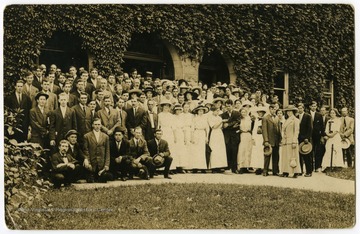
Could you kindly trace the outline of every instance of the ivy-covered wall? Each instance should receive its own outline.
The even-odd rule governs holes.
[[[298,97],[303,97],[303,101],[308,103],[313,99],[321,101],[324,78],[333,78],[335,86],[335,107],[348,106],[354,111],[355,91],[354,56],[354,9],[349,5],[332,4],[324,5],[315,4],[311,5],[302,5],[11,5],[6,7],[4,14],[4,74],[5,82],[11,82],[19,76],[21,69],[30,67],[40,53],[40,49],[55,31],[66,31],[82,38],[82,47],[95,56],[94,65],[107,72],[117,70],[133,33],[155,33],[176,47],[179,53],[201,62],[202,54],[216,50],[232,58],[239,84],[244,87],[259,88],[267,92],[271,92],[276,71],[281,70],[289,73],[291,78],[289,96],[290,101],[298,101]]]

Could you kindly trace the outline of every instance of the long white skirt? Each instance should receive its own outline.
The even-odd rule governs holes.
[[[227,167],[227,164],[226,147],[223,133],[221,129],[214,129],[211,131],[210,142],[209,140],[209,145],[212,150],[210,157],[210,161],[209,166],[212,169],[219,168],[223,168]]]
[[[251,159],[250,166],[250,167],[257,168],[263,168],[264,164],[264,160],[263,145],[263,138],[262,134],[256,134],[253,136],[254,144],[252,147]]]
[[[238,151],[237,159],[238,169],[250,167],[251,160],[252,144],[252,138],[251,133],[245,132],[243,133],[241,133],[240,138],[241,138]]]
[[[336,134],[333,138],[329,138],[326,143],[325,148],[325,152],[322,163],[322,169],[325,169],[326,167],[330,167],[331,161],[331,153],[332,145],[334,146],[333,149],[332,166],[335,167],[346,167],[346,164],[344,163],[343,154],[341,146],[341,138],[339,134]]]
[[[205,142],[206,138],[205,134],[205,130],[195,130],[194,133],[194,144],[192,144],[191,149],[191,156],[189,168],[194,169],[207,169],[206,161],[206,157],[205,152],[206,154]]]

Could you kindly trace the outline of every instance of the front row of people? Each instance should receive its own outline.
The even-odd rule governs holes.
[[[169,175],[169,170],[173,159],[170,155],[168,144],[162,137],[162,130],[158,128],[155,132],[155,138],[146,143],[142,135],[142,129],[139,127],[134,129],[134,136],[129,142],[125,138],[126,129],[119,127],[115,128],[113,138],[109,140],[109,136],[100,131],[101,127],[101,119],[95,119],[92,124],[93,130],[84,135],[84,144],[82,149],[77,142],[77,134],[76,130],[71,130],[66,134],[65,139],[60,141],[59,146],[59,151],[51,156],[52,178],[55,188],[59,188],[63,184],[67,186],[74,182],[81,179],[86,179],[87,183],[100,182],[105,182],[120,178],[121,180],[125,181],[134,177],[132,176],[138,176],[143,179],[148,180],[154,177],[157,168],[164,167],[164,178],[168,179],[172,179]]]

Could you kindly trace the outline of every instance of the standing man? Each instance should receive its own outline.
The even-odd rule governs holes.
[[[268,172],[270,161],[270,157],[272,161],[272,174],[275,175],[279,175],[279,147],[281,140],[280,122],[277,116],[276,117],[276,112],[275,105],[271,104],[269,107],[269,114],[265,116],[262,120],[262,131],[264,143],[263,143],[265,147],[267,147],[271,146],[272,148],[272,154],[268,156],[264,156],[264,165],[263,176],[268,176]]]
[[[109,137],[113,135],[113,132],[116,127],[120,126],[120,119],[119,114],[115,109],[111,107],[111,96],[105,96],[104,99],[104,107],[96,113],[96,117],[100,119],[102,124],[101,129],[104,133],[108,135]]]
[[[77,129],[77,125],[75,113],[72,109],[67,106],[68,99],[66,94],[63,93],[59,95],[59,100],[60,106],[57,110],[53,111],[50,115],[50,129],[49,133],[50,143],[51,146],[54,146],[60,142],[60,140],[65,139],[65,136],[68,131],[72,129]]]
[[[30,120],[29,115],[31,107],[31,101],[28,95],[27,95],[23,93],[24,81],[22,80],[17,80],[16,84],[15,85],[15,92],[13,93],[5,99],[5,105],[14,111],[20,109],[22,116],[18,115],[20,116],[20,121],[18,126],[13,127],[17,127],[21,130],[19,131],[14,128],[12,130],[13,134],[12,134],[14,139],[15,139],[19,142],[23,142],[27,140],[28,134],[29,122]]]
[[[341,119],[342,127],[341,125],[340,135],[342,139],[346,138],[349,139],[351,144],[349,148],[343,150],[344,159],[346,159],[348,167],[352,167],[352,154],[354,146],[354,134],[353,136],[354,130],[354,118],[349,117],[348,114],[348,109],[345,107],[341,109],[341,115],[342,115]]]
[[[36,93],[40,92],[38,91],[40,90],[33,85],[34,77],[33,73],[29,71],[28,70],[25,74],[25,79],[26,83],[24,84],[23,93],[30,97],[30,100],[33,100],[36,94]]]
[[[154,138],[155,133],[155,129],[157,129],[158,123],[158,116],[157,114],[153,112],[155,104],[156,103],[152,100],[149,100],[147,103],[148,109],[146,112],[146,123],[144,131],[145,139],[147,141],[148,141]]]
[[[87,119],[90,119],[91,115],[91,109],[86,105],[87,103],[88,97],[87,93],[83,92],[82,92],[78,100],[79,104],[76,105],[72,107],[73,112],[74,110],[77,126],[77,130],[79,134],[79,138],[78,141],[82,146],[84,142],[84,135],[92,130],[91,127],[91,123],[87,125]]]
[[[221,116],[223,120],[223,132],[225,140],[226,148],[227,159],[228,163],[228,167],[233,173],[237,173],[237,158],[238,148],[240,141],[240,134],[236,132],[239,130],[240,113],[238,111],[234,111],[233,108],[233,101],[231,100],[226,100],[225,104],[226,112],[224,112]]]
[[[165,161],[157,166],[156,165],[157,168],[164,167],[164,178],[168,179],[172,179],[169,175],[169,170],[173,159],[170,155],[170,152],[169,147],[167,141],[163,140],[162,138],[162,134],[163,134],[161,129],[157,129],[154,134],[155,138],[148,141],[148,148],[150,155],[152,158],[156,155],[159,155]],[[150,172],[150,175],[153,175],[155,171],[154,172]]]
[[[306,144],[310,142],[312,133],[311,118],[310,114],[305,113],[304,110],[304,104],[299,102],[298,107],[299,111],[298,111],[300,123],[299,136],[298,135],[299,145],[303,142]],[[300,153],[300,161],[302,173],[303,173],[303,165],[305,162],[306,172],[305,177],[311,177],[312,175],[312,153],[310,152],[309,154],[305,155]]]
[[[57,109],[58,107],[58,99],[56,94],[50,92],[49,90],[49,86],[50,84],[47,78],[43,78],[42,80],[42,84],[41,85],[42,89],[40,92],[47,94],[49,96],[46,103],[45,107],[47,110],[48,111],[52,111]],[[38,104],[37,103],[33,98],[32,103],[32,107],[34,107]]]
[[[89,172],[87,180],[88,183],[99,182],[106,182],[113,179],[113,175],[109,172],[110,164],[110,152],[109,137],[104,133],[100,132],[101,126],[101,119],[95,118],[92,125],[93,129],[90,133],[85,134],[84,139],[84,144],[83,148],[84,152],[84,166]]]
[[[146,124],[146,114],[145,110],[140,107],[139,108],[138,100],[136,99],[131,99],[131,103],[132,107],[127,110],[127,117],[126,126],[128,130],[129,136],[129,140],[132,136],[135,128],[140,127],[140,129],[144,129],[144,128]]]
[[[49,140],[48,142],[49,126],[49,114],[47,110],[45,108],[46,101],[48,97],[48,95],[40,92],[35,97],[35,99],[38,104],[38,105],[30,110],[30,121],[31,133],[30,142],[34,143],[38,143],[44,148],[48,148]]]
[[[126,123],[127,117],[127,112],[124,110],[125,102],[123,99],[119,99],[117,103],[116,111],[118,111],[120,119],[120,125],[123,129],[124,127],[126,131],[126,139],[127,137]]]
[[[310,111],[312,127],[312,134],[313,154],[313,158],[315,159],[315,163],[313,169],[317,169],[321,167],[322,158],[323,154],[321,152],[321,148],[320,141],[322,134],[323,129],[325,129],[324,122],[323,124],[323,119],[320,113],[316,112],[317,108],[317,102],[313,100],[310,106]]]

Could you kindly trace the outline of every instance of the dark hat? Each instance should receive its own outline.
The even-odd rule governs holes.
[[[153,96],[154,97],[158,95],[157,92],[156,93],[152,87],[148,87],[146,88],[142,91],[146,94],[148,92],[152,92]]]
[[[113,133],[120,132],[123,134],[127,133],[126,132],[126,129],[122,127],[119,126],[115,128],[113,132]]]
[[[189,92],[192,96],[192,99],[195,100],[198,98],[198,94],[192,91],[189,90],[185,92],[184,95],[186,99],[186,97]]]
[[[49,96],[49,95],[45,93],[41,92],[40,92],[36,94],[35,99],[36,100],[37,100],[41,97],[39,96],[44,96],[47,100]]]
[[[162,155],[157,154],[153,156],[153,163],[154,165],[159,167],[159,166],[163,165],[164,161],[165,161],[164,157],[160,156]]]
[[[197,114],[199,110],[204,110],[204,114],[205,113],[209,112],[209,108],[206,106],[200,105],[198,106],[192,110],[193,115],[194,114]]]
[[[304,155],[305,155],[309,154],[312,150],[312,145],[309,141],[308,143],[302,142],[299,146],[299,152]]]
[[[264,155],[266,156],[270,156],[272,153],[272,149],[271,145],[267,145],[269,146],[264,146]]]
[[[226,100],[225,99],[220,97],[217,97],[213,99],[212,103],[217,103],[215,102],[221,101],[222,103],[223,104],[224,104]]]
[[[71,135],[75,135],[73,134],[78,135],[78,132],[76,130],[72,129],[73,130],[70,130],[66,133],[65,138],[67,138]]]

